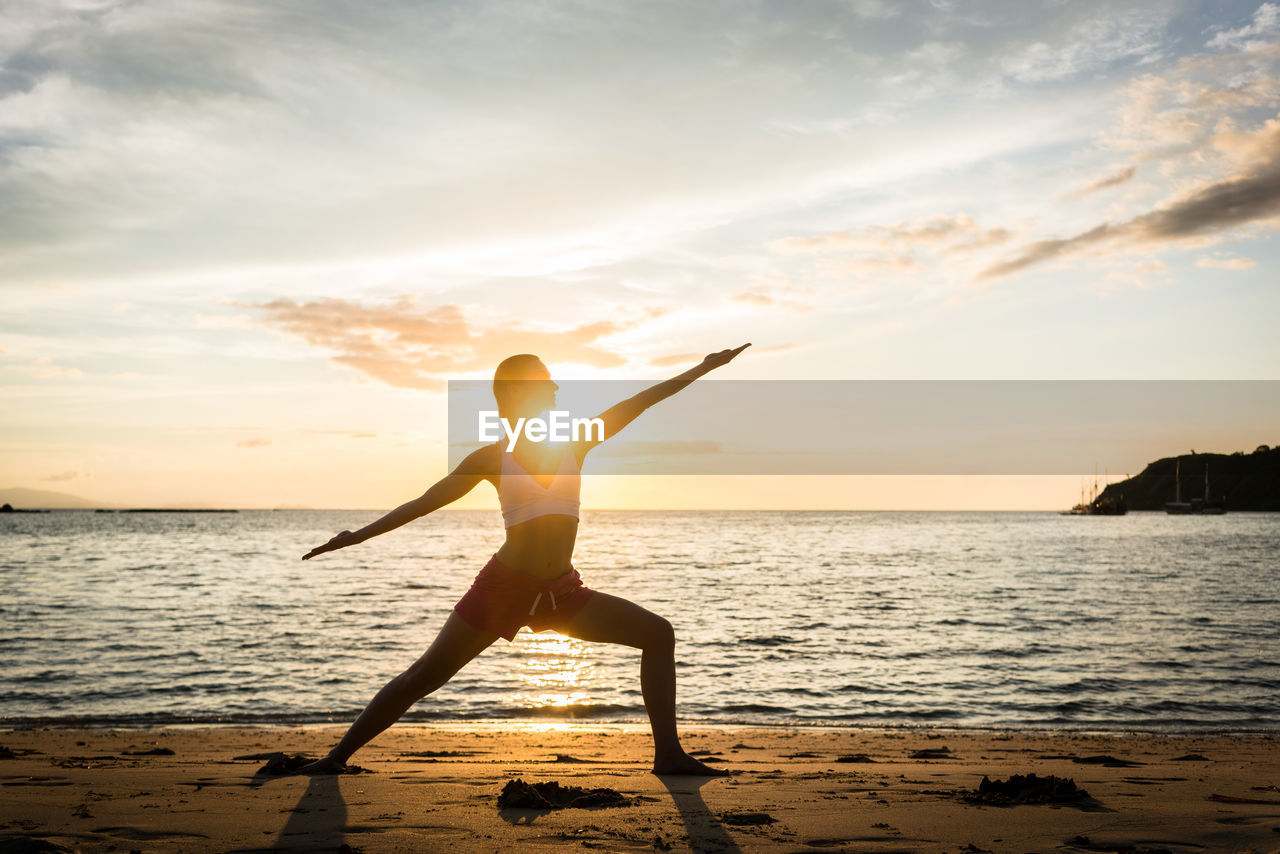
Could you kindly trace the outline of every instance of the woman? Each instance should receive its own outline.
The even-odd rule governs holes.
[[[577,533],[581,465],[590,448],[619,431],[648,408],[733,359],[751,344],[708,355],[698,366],[627,399],[603,412],[604,435],[559,445],[516,440],[510,452],[503,440],[475,451],[425,493],[356,532],[344,531],[304,556],[303,560],[356,544],[396,528],[459,499],[487,479],[498,491],[506,529],[506,540],[456,606],[431,646],[414,664],[383,687],[327,756],[301,769],[304,774],[342,773],[348,758],[401,717],[414,703],[436,690],[500,636],[511,642],[519,628],[527,625],[536,631],[552,629],[587,642],[619,643],[642,649],[640,684],[654,739],[653,774],[728,775],[686,754],[678,740],[675,716],[674,634],[671,623],[630,601],[585,587],[570,562]],[[511,425],[554,408],[556,386],[542,361],[526,353],[503,360],[494,376],[494,390],[499,416]]]

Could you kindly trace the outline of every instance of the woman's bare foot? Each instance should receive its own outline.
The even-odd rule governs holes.
[[[344,773],[348,770],[346,764],[338,761],[328,756],[326,756],[299,769],[296,773],[304,775],[315,775],[338,774]]]
[[[652,771],[655,775],[726,776],[730,776],[730,772],[725,769],[720,769],[711,767],[682,751],[678,754],[660,759],[655,759]]]

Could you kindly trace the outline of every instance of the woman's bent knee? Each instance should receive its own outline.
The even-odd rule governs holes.
[[[667,619],[660,617],[655,617],[653,625],[649,632],[650,636],[647,647],[662,649],[674,648],[675,642],[675,634],[673,625]]]

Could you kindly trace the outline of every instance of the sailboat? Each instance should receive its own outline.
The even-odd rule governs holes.
[[[1182,501],[1180,485],[1180,459],[1175,465],[1175,498],[1173,502],[1165,502],[1166,513],[1174,515],[1196,514],[1213,515],[1221,515],[1226,513],[1225,498],[1215,501],[1210,498],[1210,493],[1208,468],[1206,463],[1204,479],[1204,498],[1194,498],[1186,502]]]
[[[1061,511],[1060,515],[1127,515],[1127,505],[1123,496],[1101,498],[1098,488],[1097,472],[1095,467],[1093,488],[1088,500],[1085,499],[1083,483],[1081,490],[1081,502],[1073,507],[1070,511]]]

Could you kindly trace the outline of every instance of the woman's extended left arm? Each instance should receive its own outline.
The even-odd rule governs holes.
[[[354,545],[402,526],[459,499],[468,493],[485,478],[493,467],[491,458],[494,452],[493,446],[488,446],[471,453],[451,472],[433,485],[417,498],[403,504],[356,532],[343,531],[323,545],[316,547],[301,559],[306,560],[317,555]]]
[[[599,415],[604,424],[603,434],[605,438],[613,436],[651,406],[675,394],[709,372],[727,364],[752,344],[748,343],[736,348],[728,349],[707,355],[700,364],[670,379],[657,384],[611,407]],[[589,441],[582,443],[588,450],[600,442]]]

